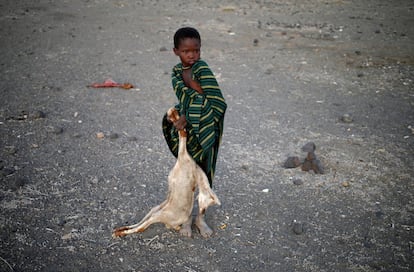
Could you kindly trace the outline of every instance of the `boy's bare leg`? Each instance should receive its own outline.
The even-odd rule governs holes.
[[[203,211],[200,211],[196,218],[195,223],[196,226],[199,230],[201,235],[205,238],[209,238],[213,233],[212,229],[209,227],[205,221],[205,210],[201,210]]]
[[[189,237],[189,239],[192,235],[192,215],[190,215],[188,219],[185,223],[182,224],[180,231],[179,231],[182,236]]]

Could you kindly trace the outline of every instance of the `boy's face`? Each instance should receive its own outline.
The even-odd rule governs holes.
[[[173,49],[175,54],[179,57],[181,61],[183,66],[192,66],[195,62],[199,60],[200,58],[201,50],[200,52],[201,45],[200,41],[198,39],[190,38],[185,38],[180,41],[178,48]]]

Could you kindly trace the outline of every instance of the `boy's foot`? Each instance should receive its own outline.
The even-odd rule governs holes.
[[[179,233],[183,236],[191,238],[192,234],[192,216],[190,216],[189,220],[183,224],[182,225],[180,231],[179,229]]]
[[[209,238],[213,233],[212,229],[209,227],[205,221],[204,216],[199,214],[196,219],[195,222],[195,224],[199,231],[201,235],[205,238]]]

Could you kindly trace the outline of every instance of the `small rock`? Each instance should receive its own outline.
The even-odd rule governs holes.
[[[130,141],[137,141],[138,139],[138,138],[134,136],[131,136],[127,138],[129,142]]]
[[[47,132],[52,133],[58,135],[58,134],[62,134],[64,130],[63,127],[47,126],[49,127],[46,127]]]
[[[304,233],[304,228],[303,224],[298,222],[295,220],[293,223],[292,230],[295,234],[299,235]]]
[[[110,132],[109,138],[113,140],[120,138],[119,137],[119,135],[117,133],[113,132],[111,134]]]
[[[60,219],[57,223],[58,226],[63,227],[67,222],[67,220],[65,219]]]
[[[39,110],[37,110],[33,112],[31,116],[34,119],[42,119],[46,117],[46,114],[43,112]]]
[[[291,156],[287,158],[283,165],[283,167],[288,168],[295,168],[299,166],[300,166],[301,163],[299,157],[295,156]]]
[[[63,240],[69,240],[73,238],[73,236],[71,232],[69,233],[64,234],[61,238]]]
[[[353,119],[351,115],[349,114],[345,114],[341,117],[341,121],[345,123],[352,123],[353,121]]]
[[[271,68],[267,68],[264,73],[267,75],[269,75],[273,73],[273,69]]]
[[[33,144],[32,143],[30,147],[33,149],[39,148],[39,145],[34,143]]]
[[[4,148],[6,153],[10,155],[13,155],[17,153],[17,148],[14,146],[7,146]]]
[[[164,46],[162,46],[159,50],[160,52],[164,52],[169,50]]]
[[[96,132],[96,137],[99,139],[103,139],[105,136],[106,135],[102,132],[98,132],[97,134]]]
[[[340,184],[344,187],[345,187],[345,188],[350,186],[350,183],[347,181],[345,181]]]
[[[294,185],[302,185],[303,184],[303,180],[299,179],[294,179],[293,182]]]
[[[383,218],[384,214],[382,211],[379,211],[375,212],[376,219],[377,218]]]
[[[258,39],[254,39],[253,41],[253,45],[256,46],[258,46],[259,40]]]

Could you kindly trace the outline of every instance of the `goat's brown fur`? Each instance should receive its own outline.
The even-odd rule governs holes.
[[[204,214],[206,209],[210,206],[215,204],[220,205],[220,201],[214,192],[210,188],[207,176],[191,157],[188,153],[186,148],[187,134],[185,130],[179,130],[179,148],[177,161],[170,173],[168,179],[168,190],[167,199],[159,205],[152,208],[148,214],[138,223],[133,225],[120,227],[115,229],[112,235],[114,237],[121,237],[126,235],[145,231],[151,224],[158,223],[163,223],[169,228],[179,230],[182,224],[188,222],[192,212],[194,201],[194,193],[197,186],[199,191],[198,198],[199,214]],[[179,115],[176,109],[172,108],[168,110],[168,118],[173,122],[179,119]]]

